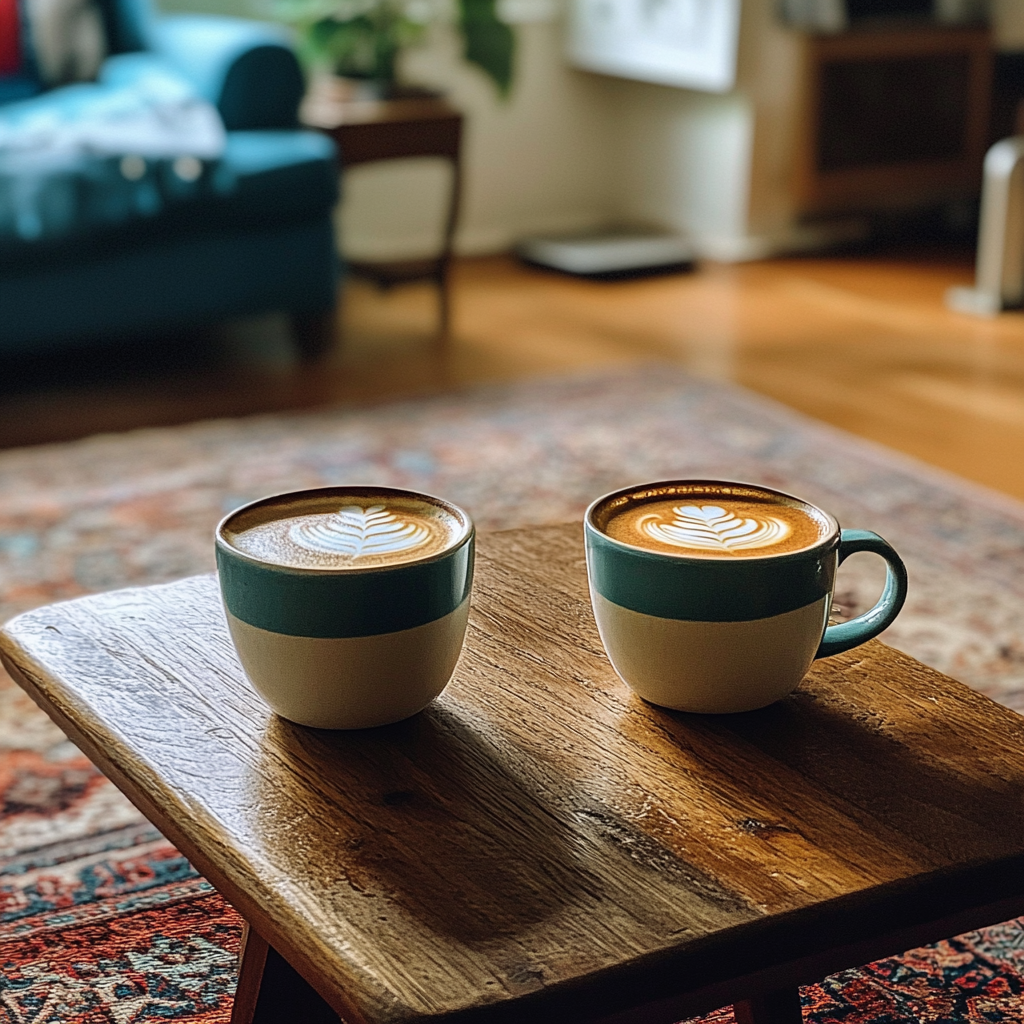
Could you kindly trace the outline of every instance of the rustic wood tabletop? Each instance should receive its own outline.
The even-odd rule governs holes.
[[[423,713],[395,726],[355,733],[312,731],[276,718],[245,681],[230,644],[213,576],[89,597],[25,613],[0,632],[2,660],[33,697],[243,914],[254,930],[348,1022],[669,1021],[734,1002],[741,1021],[797,1020],[795,986],[874,958],[1024,913],[1024,719],[879,642],[818,663],[794,695],[762,711],[722,717],[689,716],[644,704],[620,682],[605,657],[591,614],[578,524],[482,535],[467,646],[450,687]]]

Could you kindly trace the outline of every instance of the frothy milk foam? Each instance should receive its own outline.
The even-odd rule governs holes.
[[[831,526],[818,510],[792,499],[740,485],[721,488],[672,485],[662,489],[652,488],[611,499],[595,511],[595,523],[608,536],[628,544],[660,553],[715,558],[750,558],[798,551],[816,544],[828,535]]]
[[[369,568],[414,561],[440,554],[466,535],[468,525],[449,507],[413,497],[359,490],[347,495],[340,491],[335,494],[277,503],[272,501],[243,512],[224,528],[225,539],[239,551],[264,561],[286,567],[318,569]]]

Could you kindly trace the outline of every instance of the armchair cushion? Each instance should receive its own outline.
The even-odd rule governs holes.
[[[190,80],[201,96],[217,106],[227,130],[251,130],[296,127],[298,106],[304,91],[303,75],[290,45],[290,36],[282,27],[242,19],[202,15],[180,15],[161,18],[154,22],[150,36],[152,50],[167,60]]]
[[[238,225],[248,225],[300,221],[329,213],[338,199],[338,175],[335,146],[331,139],[318,132],[299,130],[231,131],[220,165],[214,173],[218,198],[206,215]]]
[[[169,208],[194,202],[212,187],[211,161],[219,160],[225,148],[225,134],[216,111],[206,101],[199,99],[186,81],[161,67],[159,60],[140,54],[114,58],[110,81],[67,86],[0,109],[0,256],[39,244],[59,245],[65,240],[160,215]]]
[[[107,22],[99,0],[24,0],[23,9],[27,30],[24,42],[30,43],[33,62],[44,86],[51,88],[71,83],[93,81],[109,52]]]
[[[0,0],[0,106],[37,95],[48,85],[58,84],[64,80],[87,80],[93,77],[102,55],[146,50],[153,18],[150,0],[95,0],[87,4],[69,4],[64,7],[32,4],[32,0]]]
[[[0,279],[5,268],[21,271],[74,264],[106,254],[175,239],[231,234],[238,231],[271,230],[329,219],[339,191],[335,147],[328,137],[312,131],[230,132],[221,160],[192,181],[182,180],[174,171],[174,161],[148,162],[146,174],[134,181],[125,178],[116,159],[95,160],[66,168],[45,178],[46,192],[35,197],[34,207],[42,213],[37,234],[17,230],[12,197],[0,188]]]

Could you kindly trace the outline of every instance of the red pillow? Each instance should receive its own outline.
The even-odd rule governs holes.
[[[22,69],[22,55],[20,41],[21,27],[18,0],[0,0],[0,77],[16,75]]]

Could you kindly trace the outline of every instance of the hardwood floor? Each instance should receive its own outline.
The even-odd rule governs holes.
[[[737,382],[826,421],[1017,497],[1024,498],[1024,314],[1012,313],[987,322],[947,311],[941,303],[944,289],[971,279],[969,258],[878,256],[794,260],[707,267],[693,273],[614,283],[587,282],[535,271],[504,258],[464,260],[455,268],[455,334],[448,353],[439,353],[431,338],[436,302],[429,286],[407,286],[383,294],[358,281],[348,285],[343,311],[343,342],[321,367],[298,367],[291,356],[283,324],[266,318],[210,335],[187,338],[156,348],[82,352],[36,359],[6,360],[0,367],[0,446],[71,439],[88,433],[349,401],[362,402],[440,391],[473,383],[656,358],[676,359],[699,373]]]

